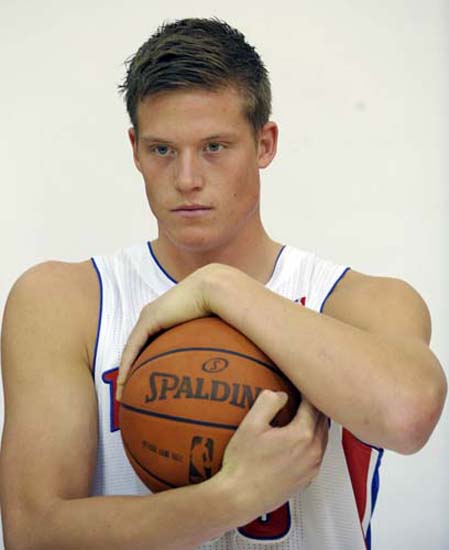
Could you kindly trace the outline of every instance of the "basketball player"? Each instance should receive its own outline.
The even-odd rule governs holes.
[[[276,156],[277,125],[269,120],[271,95],[267,73],[258,55],[239,32],[216,20],[188,19],[164,26],[140,48],[130,64],[123,88],[132,124],[129,134],[137,169],[141,172],[151,210],[158,222],[158,235],[152,242],[139,244],[113,254],[77,264],[51,262],[31,268],[14,284],[6,308],[3,330],[3,360],[6,414],[1,462],[1,496],[7,549],[20,549],[203,549],[360,550],[370,546],[370,520],[377,493],[379,464],[384,448],[407,454],[422,448],[439,419],[446,393],[446,381],[437,359],[429,349],[430,327],[429,313],[419,294],[403,281],[364,275],[276,241],[266,233],[259,214],[260,173]],[[117,402],[127,370],[148,336],[179,322],[215,313],[249,337],[269,355],[300,390],[304,398],[295,418],[285,428],[271,428],[270,421],[285,402],[285,394],[263,391],[228,445],[221,471],[200,484],[150,495],[137,478],[123,453],[117,418]]]

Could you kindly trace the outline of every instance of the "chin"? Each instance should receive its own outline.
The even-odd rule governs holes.
[[[218,235],[211,235],[210,232],[200,231],[194,232],[167,236],[171,243],[175,248],[186,251],[189,251],[193,253],[206,253],[225,245],[226,240],[222,235],[221,239],[216,236]]]
[[[189,241],[173,242],[176,248],[194,253],[207,253],[212,251],[218,247],[216,243],[205,240],[200,241]]]

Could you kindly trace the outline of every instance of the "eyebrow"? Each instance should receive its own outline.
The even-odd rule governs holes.
[[[236,138],[237,134],[236,133],[228,132],[221,132],[223,133],[218,133],[207,137],[202,140],[203,141],[207,141],[226,140],[232,140]]]
[[[223,133],[219,133],[206,137],[201,140],[203,142],[207,142],[221,140],[234,140],[238,135],[234,133],[224,132]],[[143,142],[150,143],[160,143],[169,144],[174,143],[169,140],[161,137],[149,135],[145,135],[140,137]]]
[[[140,140],[144,141],[145,142],[151,142],[151,143],[155,142],[160,143],[171,143],[170,141],[156,136],[147,135],[145,136],[140,136]]]

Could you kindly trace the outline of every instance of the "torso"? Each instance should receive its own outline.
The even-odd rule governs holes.
[[[147,244],[143,243],[112,256],[95,258],[93,265],[83,264],[82,268],[86,294],[91,302],[87,309],[91,318],[88,324],[87,339],[97,394],[100,429],[98,451],[97,470],[91,494],[149,494],[134,472],[123,451],[118,424],[118,407],[113,397],[121,352],[143,306],[171,288],[177,283],[163,269]],[[312,485],[276,512],[251,524],[248,528],[229,532],[219,539],[201,547],[209,550],[256,549],[262,542],[266,548],[288,550],[339,550],[360,550],[366,546],[361,532],[368,530],[371,513],[371,495],[372,483],[378,468],[381,452],[366,446],[345,432],[339,425],[332,422],[328,446],[319,477]],[[322,311],[335,284],[345,272],[345,268],[322,260],[313,255],[287,247],[282,253],[266,286],[275,292],[317,311]],[[354,496],[351,475],[358,488],[358,502]],[[98,333],[96,323],[100,302],[102,311]],[[98,280],[101,284],[101,294],[98,290]]]

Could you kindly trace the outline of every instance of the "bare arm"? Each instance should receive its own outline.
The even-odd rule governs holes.
[[[129,363],[148,334],[190,318],[215,313],[244,333],[264,350],[295,384],[307,399],[325,414],[346,427],[359,438],[371,444],[405,453],[415,452],[424,445],[440,416],[446,393],[446,381],[440,365],[428,346],[430,335],[430,318],[425,304],[416,292],[401,281],[371,277],[350,271],[339,284],[328,302],[322,315],[294,303],[274,293],[236,269],[218,264],[211,264],[194,273],[179,285],[144,310],[125,350],[119,382],[123,381]]]
[[[7,550],[24,549],[102,549],[147,548],[189,550],[233,527],[244,524],[281,504],[294,492],[307,484],[317,474],[326,439],[325,421],[306,401],[295,422],[304,427],[301,438],[293,428],[272,429],[269,422],[283,404],[283,397],[271,392],[261,394],[256,407],[240,430],[229,452],[222,472],[204,483],[149,496],[88,497],[95,464],[97,439],[97,416],[95,394],[90,368],[97,312],[96,280],[90,265],[45,264],[24,275],[12,290],[5,313],[2,336],[2,353],[6,414],[0,465],[1,502]],[[285,476],[276,475],[275,490],[251,492],[257,477],[270,478],[278,468],[279,438],[303,454],[301,468],[291,468],[299,458],[292,453],[291,462],[283,465]],[[252,473],[254,461],[263,462],[263,467]]]

